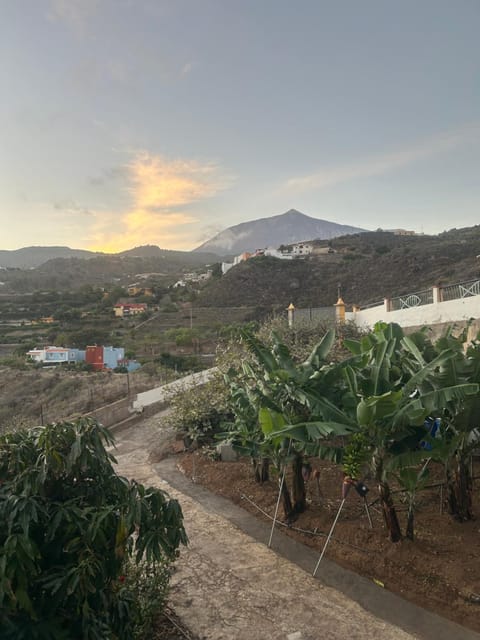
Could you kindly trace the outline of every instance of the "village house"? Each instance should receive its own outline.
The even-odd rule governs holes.
[[[121,318],[133,316],[142,314],[148,309],[147,304],[143,303],[117,303],[114,307],[114,312],[116,317],[121,317]]]
[[[33,349],[28,351],[26,355],[36,362],[55,365],[55,364],[80,362],[85,360],[85,350],[67,348],[52,346],[47,346],[41,349]]]

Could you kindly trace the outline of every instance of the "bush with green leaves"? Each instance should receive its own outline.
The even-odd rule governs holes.
[[[228,397],[229,391],[223,379],[222,375],[218,372],[213,378],[206,383],[199,384],[192,388],[185,388],[171,398],[171,410],[166,418],[168,425],[177,431],[186,435],[191,443],[203,445],[213,443],[215,435],[225,430],[225,423],[231,420],[233,416],[229,407]]]
[[[180,545],[187,542],[180,505],[163,491],[121,478],[114,470],[115,459],[106,447],[114,443],[111,434],[93,419],[81,418],[75,421],[58,423],[2,435],[0,442],[0,638],[7,640],[61,640],[65,639],[100,640],[129,640],[135,637],[135,624],[142,619],[137,594],[123,579],[132,563],[148,562],[150,566],[162,566],[175,558]]]
[[[133,634],[134,640],[145,640],[156,637],[154,629],[156,620],[165,607],[168,595],[168,590],[171,572],[170,562],[167,558],[164,562],[153,562],[143,561],[136,563],[132,561],[127,564],[125,575],[120,577],[122,588],[135,604],[130,621],[133,626]]]

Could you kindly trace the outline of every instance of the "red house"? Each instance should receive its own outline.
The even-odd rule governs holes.
[[[92,345],[94,346],[87,346],[86,349],[86,358],[85,356],[86,363],[90,364],[95,368],[93,369],[99,370],[104,368],[104,363],[103,346]]]

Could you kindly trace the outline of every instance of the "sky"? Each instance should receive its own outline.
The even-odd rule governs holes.
[[[480,0],[228,0],[0,0],[0,230],[0,249],[54,245],[113,252],[151,243],[167,249],[191,250],[220,231],[240,223],[296,209],[312,217],[369,229],[403,228],[431,234],[480,223]]]

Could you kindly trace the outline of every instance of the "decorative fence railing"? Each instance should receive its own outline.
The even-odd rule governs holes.
[[[389,299],[385,298],[383,302],[372,303],[360,308],[354,304],[352,312],[346,314],[345,303],[339,298],[337,303],[331,307],[311,308],[295,308],[292,303],[288,309],[288,320],[290,327],[300,321],[308,323],[314,322],[328,324],[332,322],[343,322],[347,319],[372,324],[376,315],[379,320],[385,320],[385,313],[398,311],[430,305],[429,310],[421,310],[418,322],[424,321],[433,310],[432,322],[438,322],[439,313],[438,309],[443,307],[440,303],[480,296],[480,279],[440,287],[438,286],[421,291],[406,294]],[[452,312],[451,305],[444,305],[445,314],[441,312],[449,321],[456,312],[461,319],[466,312],[476,318],[480,317],[480,305],[474,300],[452,306],[461,307],[461,311]],[[399,314],[398,321],[403,323],[405,314]],[[362,318],[362,313],[367,312]],[[406,314],[412,319],[411,314]]]
[[[335,308],[333,307],[307,308],[296,308],[294,314],[295,322],[307,322],[330,323],[335,321]]]
[[[446,301],[464,298],[473,296],[480,295],[480,279],[451,285],[442,286],[441,291],[441,300]]]
[[[390,299],[390,310],[393,311],[415,307],[433,303],[433,293],[432,289],[422,291],[400,296]]]

